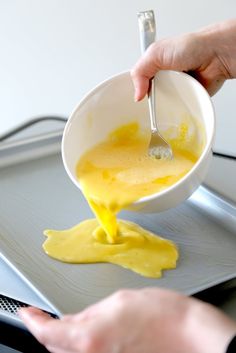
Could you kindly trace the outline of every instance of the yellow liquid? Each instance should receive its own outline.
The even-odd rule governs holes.
[[[117,213],[142,197],[162,191],[175,183],[185,175],[191,169],[198,158],[199,148],[188,141],[187,144],[187,128],[183,125],[177,138],[171,141],[174,155],[173,160],[155,159],[148,156],[149,135],[141,132],[137,123],[132,123],[118,128],[109,135],[105,141],[97,145],[85,153],[80,159],[76,167],[76,172],[84,194],[97,219],[87,220],[70,229],[62,231],[48,230],[43,233],[48,237],[43,246],[47,254],[61,261],[73,263],[83,263],[110,262],[130,269],[144,276],[157,278],[161,276],[162,270],[175,268],[178,257],[178,251],[175,244],[152,233],[131,222],[121,220],[117,221]]]

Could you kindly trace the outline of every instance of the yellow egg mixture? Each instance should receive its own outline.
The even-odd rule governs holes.
[[[127,208],[136,201],[145,196],[162,191],[182,178],[195,164],[203,148],[196,143],[196,137],[188,136],[188,129],[185,123],[180,125],[177,136],[173,139],[168,139],[172,147],[174,156],[173,160],[157,159],[148,156],[148,147],[151,135],[141,131],[139,124],[135,122],[120,127],[111,133],[105,141],[95,146],[84,154],[80,159],[76,167],[76,171],[83,193],[97,218],[86,220],[70,229],[61,231],[47,230],[43,233],[48,237],[42,247],[48,255],[61,261],[73,263],[87,263],[108,262],[119,265],[132,270],[144,276],[156,278],[161,277],[161,270],[175,268],[178,257],[178,250],[174,243],[158,236],[142,228],[134,223],[122,220],[117,220],[117,214],[122,208]]]

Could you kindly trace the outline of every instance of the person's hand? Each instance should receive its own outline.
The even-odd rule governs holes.
[[[208,91],[210,95],[215,94],[227,79],[236,77],[236,20],[230,20],[225,22],[207,27],[197,32],[182,35],[178,37],[160,40],[152,44],[136,64],[131,71],[131,75],[135,89],[135,100],[139,101],[148,93],[149,81],[159,70],[172,70],[188,72],[203,84]]]
[[[176,353],[224,353],[229,342],[236,332],[236,323],[212,306],[199,301],[171,291],[159,289],[144,289],[140,290],[124,290],[116,293],[78,314],[65,316],[58,320],[52,318],[38,309],[30,308],[22,308],[19,313],[21,318],[32,333],[50,352],[57,353]]]

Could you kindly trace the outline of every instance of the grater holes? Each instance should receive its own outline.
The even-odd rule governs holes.
[[[25,303],[6,296],[0,294],[0,312],[2,311],[13,315],[18,316],[18,312],[17,312],[19,308],[28,307],[29,305]],[[57,319],[60,318],[56,314],[43,310],[44,312],[48,314],[53,318]]]
[[[0,295],[0,310],[10,313],[14,315],[18,315],[17,314],[18,309],[23,307],[27,307],[28,305],[24,303],[14,299],[8,297],[3,295]]]

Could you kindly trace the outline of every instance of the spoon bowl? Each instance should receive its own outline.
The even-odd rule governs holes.
[[[149,156],[158,159],[171,159],[173,158],[173,154],[172,150],[170,146],[162,136],[157,132],[152,132],[148,152]]]

